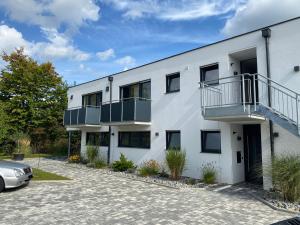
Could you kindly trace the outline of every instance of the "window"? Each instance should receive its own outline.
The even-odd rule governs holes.
[[[166,147],[167,151],[169,149],[179,149],[181,148],[180,131],[166,131]]]
[[[110,136],[109,137],[109,132],[100,132],[100,146],[109,146]]]
[[[206,84],[213,85],[219,84],[219,69],[218,64],[213,64],[215,65],[205,66],[200,68],[200,81],[202,82],[206,82]]]
[[[201,131],[201,142],[202,152],[207,153],[216,153],[220,154],[221,152],[221,138],[220,131]]]
[[[82,106],[100,106],[102,101],[102,92],[98,92],[96,93],[84,95],[82,97]]]
[[[142,131],[138,132],[119,132],[118,135],[118,146],[120,147],[139,148],[150,148],[150,131]]]
[[[171,74],[166,76],[166,93],[169,93],[176,92],[180,91],[180,74],[179,72],[177,73]]]
[[[109,146],[109,132],[87,132],[86,135],[86,145],[101,146]]]
[[[136,97],[148,99],[151,99],[151,81],[147,80],[149,81],[144,81],[137,83],[128,85],[121,87],[120,88],[120,99],[132,98]]]

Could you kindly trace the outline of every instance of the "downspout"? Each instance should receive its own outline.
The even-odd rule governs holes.
[[[68,131],[68,160],[70,158],[71,150],[71,131]]]
[[[270,61],[269,44],[269,40],[271,36],[271,29],[269,28],[264,28],[262,31],[262,35],[265,39],[266,60],[267,72],[268,84],[268,106],[271,107],[272,107],[271,86],[271,81],[268,79],[271,79],[270,68]],[[273,132],[273,121],[269,120],[269,124],[270,140],[271,155],[273,158],[274,154],[274,137]]]
[[[107,154],[107,164],[109,165],[110,163],[111,143],[112,130],[110,124],[109,127],[109,142]],[[112,87],[113,77],[109,76],[111,77],[108,77],[109,84],[110,98],[109,103],[110,101],[110,113],[109,118],[110,116],[110,123],[111,121],[111,113],[112,97]]]

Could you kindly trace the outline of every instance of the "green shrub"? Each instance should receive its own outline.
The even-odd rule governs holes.
[[[207,164],[206,165],[202,167],[202,172],[203,182],[207,184],[212,184],[216,182],[216,174],[217,174],[215,169],[213,165],[209,163]]]
[[[96,168],[98,169],[106,167],[107,165],[105,161],[106,160],[101,159],[97,159],[97,161],[96,159],[94,163],[95,167]]]
[[[169,169],[171,174],[171,178],[177,180],[180,178],[183,172],[186,162],[186,155],[185,151],[181,151],[177,149],[170,149],[166,151],[166,163]]]
[[[112,167],[113,170],[116,171],[128,171],[126,170],[131,169],[135,167],[133,161],[129,160],[126,160],[128,159],[124,156],[125,155],[121,153],[120,159],[117,161],[113,162]]]
[[[154,160],[150,160],[148,161],[143,163],[143,165],[139,168],[138,173],[139,171],[139,175],[144,176],[149,176],[158,175],[160,170],[160,166],[158,162]]]
[[[93,163],[95,160],[98,154],[98,151],[96,146],[87,146],[87,158],[89,162],[89,163]]]
[[[284,155],[280,156],[277,156],[272,159],[272,164],[270,170],[272,176],[274,187],[274,188],[279,190],[282,194],[284,200],[291,201],[296,201],[300,199],[300,155],[288,155],[282,156]]]

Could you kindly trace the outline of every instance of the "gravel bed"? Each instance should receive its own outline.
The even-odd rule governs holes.
[[[283,200],[280,194],[280,192],[276,191],[268,191],[264,190],[261,188],[259,188],[256,186],[249,185],[248,187],[254,195],[258,197],[275,208],[289,211],[299,213],[300,211],[300,201],[298,202],[288,202]]]
[[[95,169],[102,173],[108,174],[112,174],[123,177],[145,182],[150,183],[166,186],[172,188],[184,189],[191,188],[202,188],[212,190],[226,185],[224,184],[206,184],[197,179],[193,179],[195,183],[191,184],[188,184],[191,179],[187,177],[183,177],[179,180],[175,181],[176,180],[171,180],[165,177],[155,176],[144,177],[140,176],[136,173],[122,172],[117,172],[112,170],[112,169],[107,168],[104,168],[100,169]],[[91,170],[95,170],[94,168],[90,168],[85,165],[81,164],[75,164],[65,163],[69,166],[70,166],[78,168],[87,168]]]

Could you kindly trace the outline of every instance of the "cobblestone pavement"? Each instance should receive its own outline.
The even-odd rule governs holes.
[[[42,159],[39,165],[42,169],[72,178],[72,181],[48,182],[31,182],[28,186],[0,193],[0,224],[8,225],[13,224],[32,224],[36,225],[45,224],[137,224],[141,225],[146,224],[248,224],[268,224],[294,216],[293,215],[273,210],[267,206],[250,197],[249,195],[241,193],[208,191],[201,189],[189,189],[179,190],[132,180],[111,174],[104,173],[99,170],[90,169],[79,165],[69,164],[55,160]],[[37,159],[25,160],[30,165],[37,168]]]

